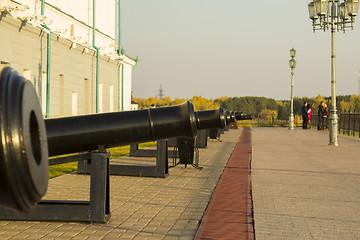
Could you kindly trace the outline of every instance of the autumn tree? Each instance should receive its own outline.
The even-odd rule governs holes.
[[[276,112],[277,119],[286,120],[289,118],[290,110],[290,100],[275,100],[271,98],[261,97],[222,97],[215,99],[209,99],[199,96],[195,96],[188,100],[192,102],[196,111],[215,109],[220,106],[231,111],[241,111],[256,117],[261,113],[264,114],[271,111]],[[186,101],[186,99],[180,98],[171,99],[170,97],[164,97],[162,100],[157,97],[150,97],[148,98],[133,98],[133,101],[138,103],[140,109],[149,108],[152,104],[158,107],[178,105]],[[294,115],[301,115],[301,108],[306,100],[313,110],[313,114],[317,114],[318,107],[323,100],[330,107],[332,98],[319,95],[311,98],[305,97],[294,97]],[[345,95],[343,96],[337,96],[337,108],[339,112],[350,111],[360,112],[360,95]]]
[[[360,112],[360,95],[352,95],[350,99],[350,103],[351,107],[352,110],[358,113]]]
[[[193,103],[194,107],[195,110],[198,111],[209,110],[218,108],[220,106],[217,102],[216,104],[213,99],[207,99],[200,96],[195,96],[191,99],[188,100]]]

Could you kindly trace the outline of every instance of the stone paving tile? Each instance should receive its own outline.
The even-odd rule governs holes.
[[[168,178],[154,178],[115,176],[110,176],[110,189],[111,217],[110,222],[103,224],[52,222],[0,221],[0,239],[127,239],[149,239],[153,240],[164,239],[193,239],[198,227],[198,223],[202,217],[214,189],[240,135],[242,130],[232,130],[222,135],[223,142],[209,140],[207,149],[200,149],[200,165],[205,169],[199,170],[190,166],[186,168],[182,165],[170,169]],[[44,199],[69,200],[89,200],[90,177],[86,175],[67,174],[50,180],[48,191]],[[117,159],[117,163],[137,161],[127,157],[125,160]],[[153,164],[155,160],[142,159],[140,163]]]
[[[267,239],[360,239],[360,163],[359,159],[360,151],[360,139],[339,136],[340,147],[328,146],[328,133],[311,130],[298,130],[290,131],[284,128],[253,128],[253,135],[252,181],[255,229],[256,240]]]

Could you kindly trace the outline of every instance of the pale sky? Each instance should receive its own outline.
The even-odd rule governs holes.
[[[122,0],[122,44],[127,54],[133,57],[139,56],[140,63],[133,71],[133,93],[135,97],[147,98],[158,95],[161,83],[165,95],[174,98],[190,98],[195,95],[208,98],[250,96],[262,96],[277,99],[289,99],[291,78],[289,63],[290,58],[289,51],[293,46],[297,51],[296,60],[294,95],[312,97],[319,95],[330,96],[330,56],[331,52],[330,31],[312,31],[312,23],[308,16],[307,4],[311,1],[293,0],[261,0],[257,1],[227,0]],[[344,35],[341,31],[336,33],[336,57],[337,95],[358,94],[360,62],[360,17],[356,17],[354,30],[348,29]]]

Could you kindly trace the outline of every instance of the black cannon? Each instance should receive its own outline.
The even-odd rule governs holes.
[[[201,114],[208,115],[212,113],[213,114],[219,115],[219,117],[221,120],[221,124],[216,125],[210,125],[206,128],[207,132],[206,135],[204,132],[201,137],[204,138],[202,139],[207,138],[210,134],[211,136],[214,131],[216,136],[218,133],[219,132],[226,128],[231,120],[226,110],[220,107],[219,109],[206,111],[201,111]],[[199,144],[199,143],[196,143],[197,147]],[[202,142],[200,138],[200,144]]]
[[[178,152],[179,160],[176,164],[176,155],[174,154],[173,166],[181,164],[185,164],[185,168],[189,164],[196,168],[202,168],[198,167],[198,155],[199,157],[198,148],[199,144],[206,145],[207,138],[207,134],[204,132],[195,138],[183,137],[178,137],[176,143],[175,150],[179,151]],[[216,129],[223,129],[226,125],[227,120],[227,116],[223,108],[219,108],[214,110],[201,111],[197,111],[196,114],[198,123],[197,125],[199,130],[203,130],[215,128]],[[195,162],[193,161],[195,156]]]
[[[180,105],[176,106],[157,108],[151,108],[142,110],[96,114],[70,117],[49,119],[45,120],[48,139],[49,156],[53,156],[68,153],[72,153],[84,151],[95,150],[100,146],[104,146],[106,148],[127,145],[134,143],[153,141],[177,136],[194,137],[196,134],[198,122],[196,119],[192,103],[188,101]]]
[[[208,124],[203,130],[198,131],[198,133],[196,139],[195,146],[199,148],[205,148],[207,145],[207,140],[209,131],[215,127],[215,129],[222,129],[226,127],[226,118],[225,111],[224,109],[220,107],[220,108],[213,110],[203,111],[199,111],[198,113],[204,116],[200,116],[200,118],[205,118],[203,117],[207,115],[211,115],[207,117],[209,117],[212,115],[211,114],[215,116],[215,115],[218,116],[220,124],[214,125],[213,123],[212,125]]]
[[[226,110],[225,112],[226,120],[226,127],[221,130],[224,131],[229,131],[229,127],[234,123],[236,122],[235,116],[235,112],[233,111]]]
[[[86,173],[90,173],[91,177],[90,190],[90,202],[85,206],[80,202],[71,203],[63,202],[56,202],[56,209],[54,203],[41,202],[36,209],[32,219],[36,220],[40,219],[44,219],[44,212],[52,212],[47,215],[45,220],[106,222],[110,219],[109,174],[123,175],[118,172],[126,172],[133,176],[137,176],[136,172],[140,169],[132,165],[128,166],[114,165],[109,164],[109,155],[106,155],[106,148],[115,147],[135,143],[153,141],[179,136],[195,137],[197,129],[197,123],[193,106],[191,102],[186,102],[177,106],[146,109],[142,110],[107,113],[49,119],[45,120],[48,139],[49,155],[52,156],[63,154],[80,152],[85,151],[91,151],[91,158],[83,159],[79,163],[78,172]],[[154,173],[158,175],[161,169],[166,169],[167,163],[153,168],[141,168],[140,173],[148,176]],[[61,209],[64,215],[61,219],[56,217]]]
[[[230,123],[235,121],[235,116],[234,112],[228,111],[230,110],[225,110],[226,124],[227,127]]]
[[[168,147],[173,147],[177,145],[176,137],[183,137],[191,139],[196,139],[196,145],[198,148],[200,144],[206,145],[206,137],[205,133],[206,129],[213,127],[223,127],[225,124],[224,110],[221,108],[215,110],[205,111],[201,111],[195,112],[196,125],[197,133],[196,137],[183,136],[179,134],[175,137],[157,141],[157,149],[148,149],[138,150],[138,143],[130,144],[130,156],[134,157],[138,156],[143,157],[156,157],[156,162],[155,166],[151,165],[132,165],[110,164],[110,174],[114,175],[152,177],[165,177],[169,174],[168,167],[168,158],[178,157],[179,153],[176,151],[168,151]],[[90,173],[89,169],[90,165],[89,162],[83,161],[79,162],[78,173]],[[172,146],[171,142],[174,138],[175,142]]]
[[[0,86],[1,142],[0,175],[0,205],[21,212],[29,212],[40,200],[46,193],[48,181],[48,156],[88,151],[95,151],[104,152],[104,148],[126,145],[133,143],[152,141],[174,137],[195,137],[197,129],[202,129],[210,125],[211,113],[195,114],[192,103],[188,102],[176,106],[133,111],[86,115],[82,116],[59,118],[43,120],[38,98],[31,83],[20,76],[10,68],[5,68],[1,74]]]
[[[236,117],[235,111],[231,111],[230,114],[230,123],[227,127],[227,131],[229,129],[238,129],[238,125]]]
[[[195,112],[197,124],[197,129],[200,130],[214,128],[224,128],[226,125],[225,114],[224,109],[220,107],[220,108],[212,110],[200,111]]]
[[[235,122],[235,115],[231,112],[227,110],[224,110],[225,125],[219,128],[212,128],[208,130],[208,135],[210,139],[214,139],[220,141],[221,141],[220,138],[221,134],[225,133],[224,132],[224,131],[228,131],[229,125],[233,122]]]
[[[235,116],[236,120],[250,120],[252,119],[252,115],[248,115],[242,112],[235,112]]]
[[[206,147],[206,143],[208,134],[207,135],[207,130],[213,128],[223,128],[226,126],[225,111],[222,107],[212,110],[199,111],[195,112],[197,126],[196,145],[201,148]],[[130,148],[130,156],[152,157],[156,157],[156,150],[139,150],[137,144],[132,144]],[[176,136],[175,138],[169,138],[167,142],[168,142],[168,147],[175,147],[177,144]],[[169,157],[174,157],[171,153]]]
[[[235,111],[231,111],[231,118],[232,122],[236,122],[236,113],[235,115],[236,112]]]
[[[10,68],[6,68],[1,72],[0,81],[0,133],[1,139],[0,162],[0,205],[21,212],[29,212],[46,193],[48,181],[48,149],[47,144],[46,131],[38,98],[31,82],[26,80]]]
[[[197,130],[212,128],[216,127],[221,128],[225,127],[225,118],[222,108],[214,110],[194,112],[193,105],[188,101],[180,105],[168,107],[152,108],[141,110],[87,115],[61,118],[45,119],[49,151],[49,156],[53,156],[67,153],[71,153],[83,151],[94,150],[100,145],[104,146],[105,148],[144,142],[152,141],[174,137],[195,137]]]

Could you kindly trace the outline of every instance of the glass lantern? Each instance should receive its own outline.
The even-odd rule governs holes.
[[[290,51],[290,57],[293,58],[295,57],[296,51],[293,47]]]
[[[328,0],[314,0],[316,10],[316,14],[320,16],[325,16],[327,14],[328,8]]]
[[[338,10],[338,14],[340,19],[343,20],[347,20],[349,17],[347,8],[345,4],[345,2],[344,2],[340,4]]]
[[[316,8],[314,2],[310,2],[308,5],[309,14],[309,18],[313,20],[317,19],[318,17],[316,13]]]
[[[296,67],[296,63],[295,59],[291,59],[290,61],[289,59],[289,64],[291,69],[294,69]]]
[[[347,0],[345,1],[347,10],[349,16],[356,16],[358,12],[359,6],[359,0]]]

